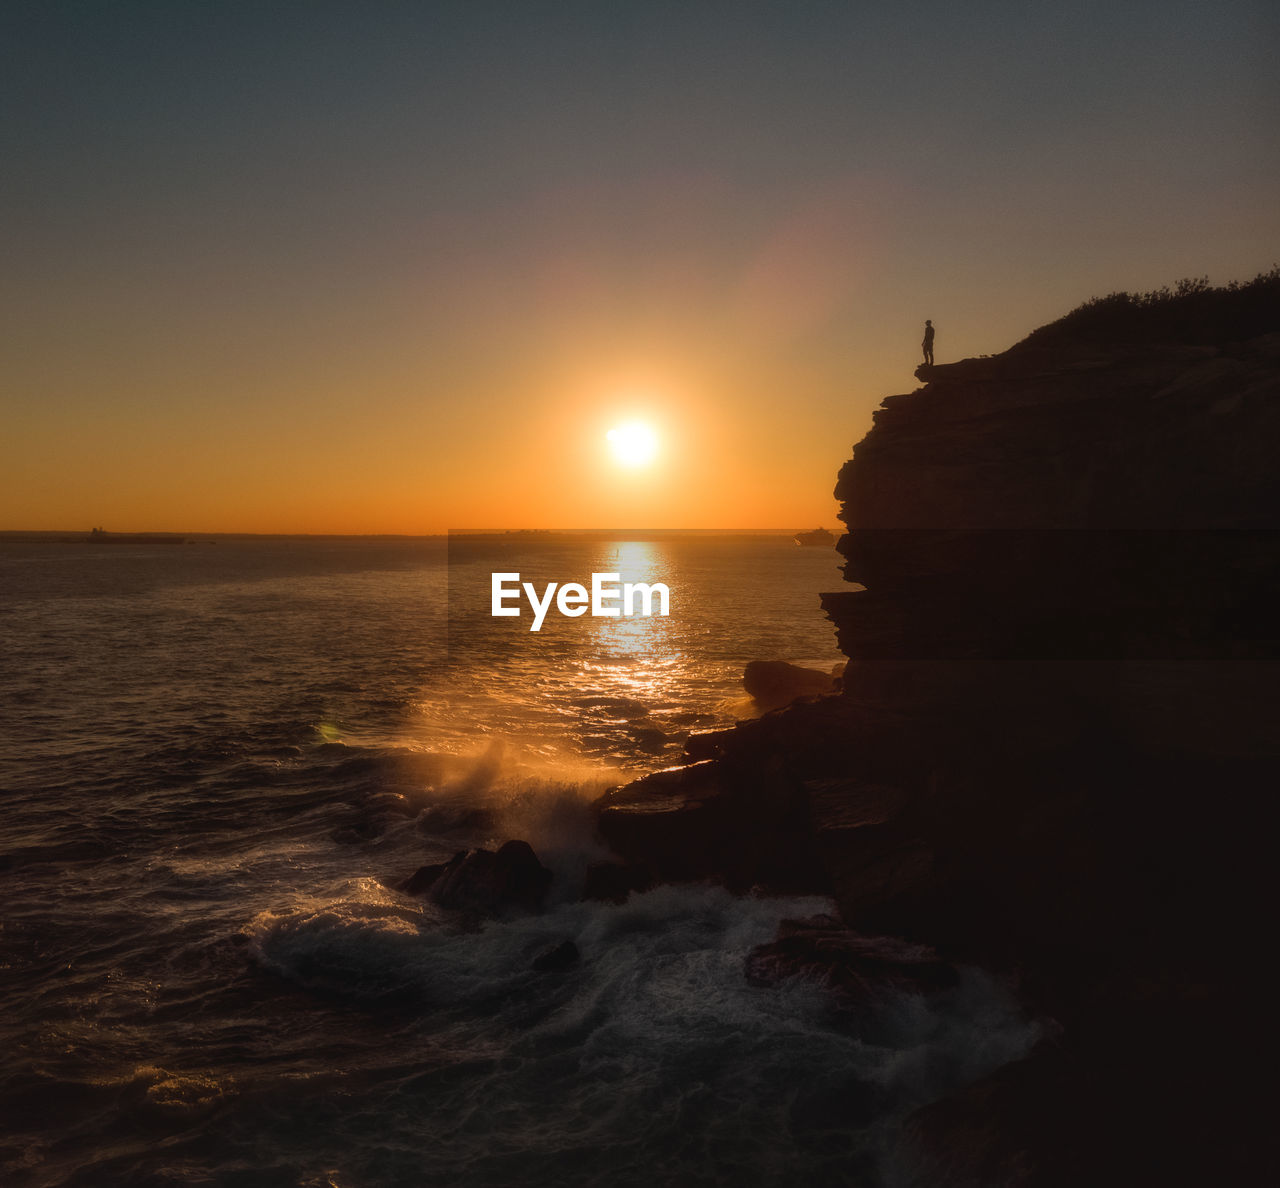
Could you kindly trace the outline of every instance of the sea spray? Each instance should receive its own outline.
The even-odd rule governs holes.
[[[762,1165],[807,1176],[871,1176],[904,1113],[1025,1052],[1038,1035],[996,983],[976,971],[963,971],[959,987],[929,998],[896,994],[854,1019],[833,1010],[822,988],[800,979],[772,988],[751,987],[742,975],[746,952],[772,936],[781,918],[830,910],[826,900],[736,897],[719,888],[665,886],[621,904],[563,903],[540,915],[489,921],[478,929],[458,929],[445,914],[363,881],[337,901],[261,914],[250,927],[254,960],[310,992],[343,999],[395,1027],[406,1054],[420,1049],[422,1065],[409,1080],[372,1086],[384,1143],[407,1142],[417,1125],[437,1138],[414,1156],[418,1174],[466,1184],[504,1179],[523,1158],[530,1183],[553,1183],[558,1160],[632,1183],[618,1153],[635,1147],[656,1153],[666,1181],[695,1178],[713,1156],[722,1177],[738,1172],[754,1183]],[[568,940],[579,946],[582,961],[570,970],[539,974],[532,960],[550,944]],[[473,1127],[476,1109],[484,1110],[484,1127]]]

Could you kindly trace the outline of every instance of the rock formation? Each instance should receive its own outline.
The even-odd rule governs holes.
[[[541,863],[528,843],[520,840],[509,840],[495,852],[484,849],[459,852],[447,863],[422,866],[398,888],[412,895],[425,895],[439,906],[460,911],[484,914],[536,910],[545,898],[554,874]]]
[[[778,708],[802,697],[819,696],[837,691],[838,685],[837,675],[816,670],[777,660],[755,660],[747,663],[743,676],[743,687],[762,710]]]
[[[979,1184],[1001,1167],[1002,1184],[1247,1182],[1259,1172],[1243,1063],[1257,1021],[1244,1009],[1274,896],[1271,851],[1280,723],[1280,277],[1249,290],[1209,291],[1064,319],[999,356],[928,368],[923,389],[887,399],[838,479],[848,589],[822,599],[849,660],[840,695],[803,702],[689,743],[691,766],[646,777],[602,799],[599,830],[623,860],[665,876],[831,894],[847,928],[931,946],[942,956],[1002,971],[1060,1037],[1043,1052],[913,1119],[905,1135],[922,1184]]]

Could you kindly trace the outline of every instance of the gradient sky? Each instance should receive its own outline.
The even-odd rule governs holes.
[[[998,351],[1090,296],[1206,274],[1218,284],[1280,263],[1280,26],[1272,2],[1053,3],[364,3],[12,3],[0,14],[0,528],[415,533],[462,527],[808,527],[834,524],[834,475],[884,395],[913,389],[923,319],[936,321],[938,361]],[[610,460],[603,433],[630,416],[650,420],[664,441],[657,465],[627,473]]]

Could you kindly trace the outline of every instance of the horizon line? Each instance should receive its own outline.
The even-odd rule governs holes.
[[[747,534],[787,534],[810,529],[766,526],[684,528],[656,526],[641,527],[619,526],[595,526],[591,527],[521,528],[500,528],[478,527],[454,528],[432,532],[385,532],[189,530],[147,529],[103,530],[101,537],[180,537],[326,538],[446,539],[451,536],[484,535],[575,535],[595,533]],[[94,529],[37,528],[33,529],[0,529],[0,539],[43,537],[91,538]]]

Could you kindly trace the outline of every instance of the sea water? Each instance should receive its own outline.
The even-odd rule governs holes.
[[[650,539],[557,538],[486,542],[450,555],[442,540],[236,538],[182,545],[0,544],[0,866],[5,894],[0,949],[0,1181],[8,1185],[740,1184],[882,1183],[896,1127],[910,1110],[1023,1053],[1036,1034],[1003,991],[974,970],[944,996],[894,998],[852,1020],[805,981],[764,989],[745,982],[743,959],[785,919],[831,909],[825,901],[733,896],[714,886],[664,886],[619,905],[577,901],[578,881],[589,862],[607,856],[591,831],[590,799],[630,777],[677,762],[688,735],[754,712],[739,683],[748,659],[784,659],[826,668],[841,660],[816,595],[840,585],[834,550],[795,548],[785,536]],[[638,573],[671,587],[672,612],[664,618],[568,622],[520,641],[466,600],[496,544],[528,574]],[[393,889],[419,865],[514,837],[526,838],[558,876],[544,913],[478,925]],[[582,960],[564,972],[534,972],[534,955],[571,938]]]

